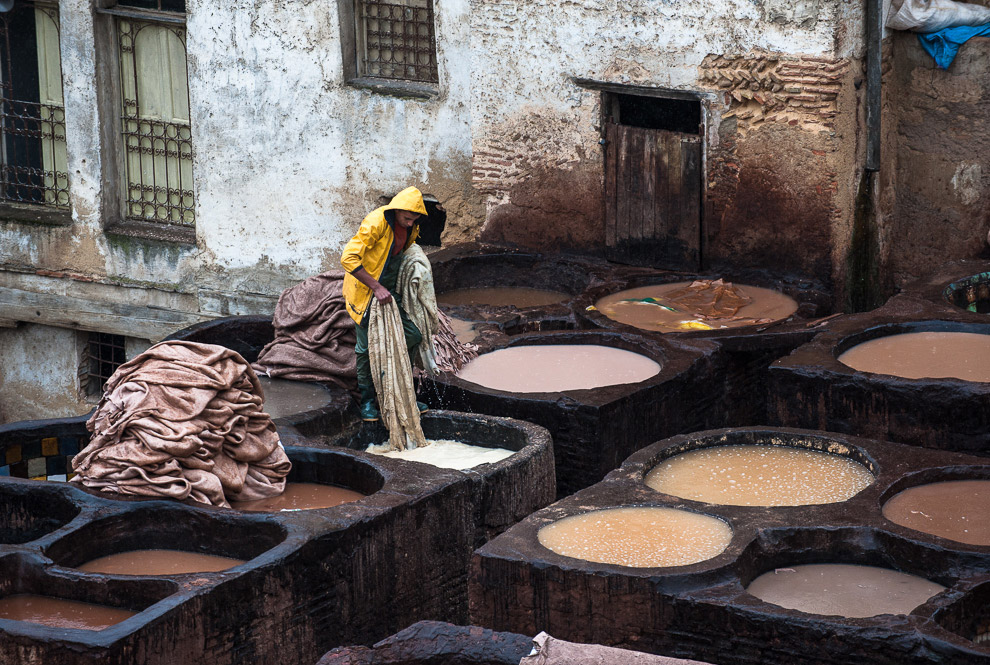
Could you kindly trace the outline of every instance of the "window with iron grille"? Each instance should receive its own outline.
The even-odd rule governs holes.
[[[65,126],[59,47],[59,17],[57,4],[20,0],[8,11],[0,11],[0,201],[38,205],[68,210],[69,204]]]
[[[129,0],[120,2],[108,12],[114,14],[120,78],[120,98],[123,163],[123,180],[124,216],[129,219],[191,228],[195,224],[192,163],[192,144],[186,60],[185,0]]]
[[[91,332],[88,336],[88,341],[81,369],[82,379],[87,394],[91,396],[98,396],[102,395],[107,381],[121,364],[126,363],[125,336],[106,333]]]
[[[438,82],[434,21],[433,0],[355,0],[356,39],[358,75],[364,77],[430,83]]]

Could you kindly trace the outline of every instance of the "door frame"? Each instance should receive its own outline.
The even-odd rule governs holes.
[[[571,77],[571,82],[582,88],[599,92],[599,144],[602,149],[602,200],[605,200],[605,180],[604,175],[605,139],[606,124],[610,121],[609,111],[604,102],[607,93],[664,99],[694,101],[700,103],[700,121],[699,136],[701,140],[700,227],[701,236],[699,246],[701,269],[707,269],[708,241],[710,234],[708,224],[711,217],[711,205],[708,194],[708,155],[710,144],[717,143],[717,130],[720,113],[718,112],[720,95],[716,92],[700,90],[686,90],[652,86],[616,83],[580,77]]]

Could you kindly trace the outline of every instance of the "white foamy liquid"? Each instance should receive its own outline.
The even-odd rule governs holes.
[[[449,440],[430,440],[428,446],[400,451],[390,451],[387,444],[369,446],[365,452],[406,460],[410,460],[428,464],[441,468],[460,470],[469,469],[485,463],[494,463],[513,455],[516,451],[498,448],[489,448],[471,445]]]

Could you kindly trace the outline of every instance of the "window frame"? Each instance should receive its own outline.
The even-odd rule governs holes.
[[[433,43],[437,82],[427,82],[404,79],[369,76],[361,72],[359,46],[360,17],[356,6],[363,0],[338,0],[338,14],[340,23],[343,76],[346,85],[382,94],[415,99],[431,99],[439,96],[441,75],[438,41],[437,16],[435,0],[431,0],[431,9],[433,25]]]
[[[120,18],[169,25],[186,25],[186,13],[143,9],[118,5],[116,0],[97,0],[95,11],[98,19],[94,27],[97,55],[97,79],[104,83],[98,87],[98,105],[101,115],[108,120],[101,123],[101,155],[103,163],[103,200],[102,213],[104,233],[109,236],[133,237],[175,244],[195,246],[196,242],[196,224],[185,225],[147,220],[128,216],[124,181],[127,166],[123,134],[123,119],[122,84],[120,70],[120,47],[117,24]],[[186,90],[189,95],[188,57],[188,49],[186,55]],[[193,172],[194,212],[198,201],[195,190],[195,174]],[[195,144],[193,144],[193,167],[195,167]],[[190,117],[190,131],[193,123]]]
[[[47,226],[69,226],[72,222],[71,186],[67,166],[65,191],[69,201],[63,206],[42,202],[25,202],[0,198],[0,222],[26,223]],[[65,109],[64,76],[62,72],[61,44],[62,40],[61,29],[61,11],[57,0],[29,0],[21,5],[36,9],[45,8],[55,11],[54,21],[58,35],[59,49],[59,70],[61,78],[60,85],[62,92],[62,120],[63,134],[65,130]],[[62,141],[68,143],[63,135]],[[4,137],[0,132],[0,141]]]

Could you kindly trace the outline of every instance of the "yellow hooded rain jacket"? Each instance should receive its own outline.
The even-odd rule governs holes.
[[[355,278],[352,273],[362,266],[377,280],[381,276],[395,238],[394,231],[384,215],[386,211],[395,209],[404,210],[426,215],[427,211],[420,191],[414,187],[408,187],[400,192],[386,205],[374,210],[364,218],[356,235],[348,242],[343,251],[341,262],[346,273],[343,285],[343,294],[346,300],[348,313],[356,323],[360,322],[373,296],[371,289]],[[418,222],[409,231],[403,252],[415,241],[419,231]]]

